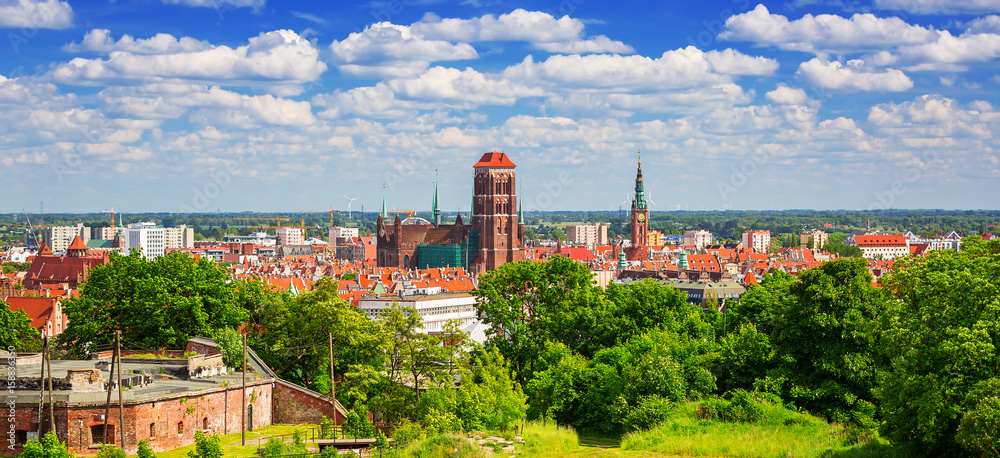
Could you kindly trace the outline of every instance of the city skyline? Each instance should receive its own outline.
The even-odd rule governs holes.
[[[526,211],[617,210],[633,187],[636,153],[641,150],[650,210],[962,208],[995,210],[1000,184],[1000,114],[993,105],[1000,87],[1000,4],[984,1],[957,5],[941,0],[842,2],[715,1],[696,4],[621,3],[600,1],[500,2],[375,1],[351,6],[258,0],[184,0],[102,2],[21,0],[0,5],[0,130],[0,163],[5,185],[0,214],[37,210],[40,200],[51,213],[97,212],[112,207],[128,212],[299,211],[328,208],[360,210],[377,211],[384,195],[390,208],[429,209],[437,170],[443,212],[467,211],[472,194],[472,163],[486,151],[506,152],[519,167],[518,196]]]

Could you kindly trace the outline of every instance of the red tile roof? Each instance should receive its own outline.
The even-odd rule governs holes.
[[[488,152],[483,155],[479,161],[473,166],[474,168],[485,167],[508,167],[512,168],[517,166],[504,154],[506,153]]]
[[[79,235],[75,236],[67,250],[87,250],[89,249],[82,239]]]
[[[855,235],[855,243],[860,247],[893,247],[906,246],[907,242],[903,235],[896,234],[894,235]]]

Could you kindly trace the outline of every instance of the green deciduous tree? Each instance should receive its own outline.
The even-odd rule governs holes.
[[[251,346],[280,377],[322,392],[330,392],[329,355],[329,335],[332,334],[334,352],[334,367],[337,374],[354,373],[369,373],[363,368],[370,367],[381,368],[384,360],[382,349],[386,342],[386,332],[381,324],[371,320],[356,308],[339,297],[336,284],[325,277],[314,284],[313,291],[303,293],[296,297],[270,301],[259,309],[260,331],[249,338]],[[350,393],[338,393],[338,400],[345,394],[350,395],[341,401],[350,406],[362,392],[356,391]]]
[[[844,259],[829,262],[801,273],[798,281],[789,286],[789,300],[783,301],[775,316],[771,336],[776,352],[776,376],[788,380],[782,395],[800,406],[839,422],[857,424],[866,430],[875,428],[875,391],[888,366],[879,348],[879,316],[889,305],[883,290],[873,287],[866,260]]]
[[[38,442],[34,441],[30,441],[24,444],[23,452],[19,455],[22,458],[73,458],[73,456],[67,449],[65,445],[61,443],[54,432],[48,431]]]
[[[0,347],[5,349],[11,346],[18,348],[32,348],[37,347],[40,343],[40,335],[39,331],[31,326],[31,320],[23,310],[12,311],[6,302],[0,301]]]
[[[981,452],[981,438],[988,437],[991,418],[984,410],[992,404],[991,397],[973,395],[1000,376],[1000,258],[989,244],[966,239],[965,252],[933,251],[926,256],[897,261],[897,270],[882,282],[897,298],[884,322],[886,340],[883,346],[892,361],[892,370],[882,387],[880,396],[884,419],[883,432],[896,443],[930,455],[954,456],[969,452],[959,444]],[[955,438],[964,420],[966,425],[960,438]]]
[[[88,353],[88,345],[107,345],[113,343],[116,330],[121,331],[123,342],[146,348],[182,348],[189,338],[200,335],[210,336],[219,328],[240,326],[248,320],[250,313],[240,302],[241,297],[236,284],[229,282],[229,273],[209,260],[194,258],[184,253],[173,253],[148,261],[134,251],[129,256],[111,255],[111,263],[93,269],[80,291],[80,296],[67,301],[63,307],[70,323],[59,339],[75,353],[83,355]]]
[[[545,262],[524,262],[508,263],[481,276],[478,290],[474,292],[479,298],[477,310],[485,323],[491,327],[494,333],[489,339],[489,344],[497,347],[511,364],[520,383],[524,384],[530,376],[534,364],[547,340],[575,340],[583,342],[583,338],[572,338],[562,335],[557,339],[555,335],[590,331],[584,327],[567,326],[566,323],[579,323],[579,313],[588,313],[594,291],[592,274],[586,266],[568,258],[554,257]]]

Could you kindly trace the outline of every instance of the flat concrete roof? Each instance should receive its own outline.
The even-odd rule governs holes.
[[[177,397],[221,388],[226,384],[231,387],[242,384],[242,373],[238,372],[197,379],[182,379],[159,373],[161,367],[186,368],[186,360],[178,359],[175,364],[163,363],[162,360],[146,362],[134,362],[126,361],[121,367],[122,378],[132,375],[135,370],[153,376],[153,382],[144,387],[131,389],[126,388],[122,393],[124,403],[146,402],[166,397]],[[54,389],[52,395],[54,401],[61,401],[73,404],[105,404],[108,391],[90,392],[78,392]],[[97,369],[98,360],[53,360],[51,363],[53,380],[66,378],[69,370]],[[16,378],[39,378],[41,369],[41,364],[26,365],[15,365]],[[15,390],[16,403],[38,403],[40,390]],[[247,386],[271,382],[273,379],[258,369],[257,373],[247,373]],[[117,374],[110,374],[110,370],[104,369],[100,373],[104,381],[115,378]],[[115,404],[118,397],[117,390],[113,390],[112,399]],[[48,401],[47,393],[44,400]]]

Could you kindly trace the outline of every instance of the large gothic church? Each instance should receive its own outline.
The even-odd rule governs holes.
[[[377,262],[379,267],[397,267],[403,269],[446,267],[462,267],[474,273],[481,273],[494,269],[504,263],[524,260],[524,229],[517,200],[516,189],[515,165],[504,153],[488,152],[474,166],[474,190],[472,204],[471,220],[467,225],[459,215],[454,224],[441,224],[439,201],[436,187],[433,202],[433,223],[411,218],[404,222],[398,215],[390,224],[383,201],[383,210],[377,221]]]

